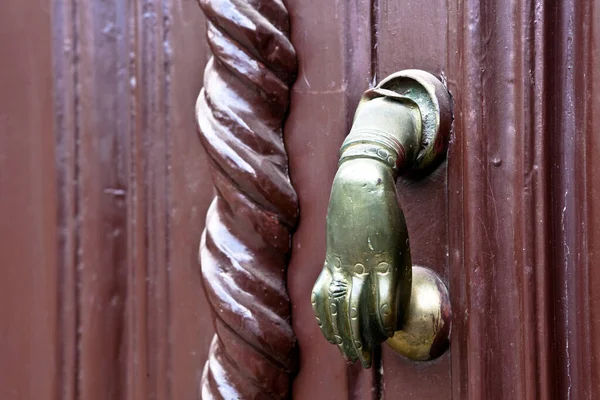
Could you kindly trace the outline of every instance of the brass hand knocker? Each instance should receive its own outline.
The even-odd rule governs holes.
[[[402,173],[424,173],[437,166],[445,154],[451,123],[450,96],[443,84],[431,74],[417,70],[406,70],[391,75],[374,88],[365,92],[357,109],[351,131],[341,147],[339,167],[334,179],[327,216],[327,247],[324,267],[314,286],[311,301],[318,324],[327,340],[337,345],[347,362],[352,363],[359,359],[365,368],[370,368],[374,347],[389,338],[392,348],[413,359],[424,360],[438,356],[444,350],[448,340],[450,325],[450,310],[447,291],[441,280],[431,271],[424,268],[412,267],[408,235],[403,213],[397,200],[395,180]]]

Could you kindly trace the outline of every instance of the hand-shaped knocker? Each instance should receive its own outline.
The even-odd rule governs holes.
[[[328,341],[337,345],[347,362],[352,363],[359,359],[365,368],[370,367],[374,347],[393,335],[404,323],[411,293],[411,274],[412,268],[408,235],[403,213],[397,200],[395,181],[398,174],[408,169],[417,169],[420,163],[432,163],[437,153],[432,152],[436,143],[422,143],[436,137],[423,137],[431,127],[431,117],[437,112],[434,103],[430,116],[418,101],[410,97],[421,96],[417,82],[399,77],[407,92],[397,89],[391,76],[375,88],[366,92],[357,110],[352,130],[342,145],[338,170],[333,183],[327,217],[327,246],[324,267],[314,286],[311,298],[312,306],[320,329]]]

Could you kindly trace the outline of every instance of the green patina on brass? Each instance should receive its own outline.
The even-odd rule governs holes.
[[[314,286],[311,300],[318,324],[328,341],[337,345],[345,359],[352,364],[359,359],[364,367],[370,367],[374,348],[402,328],[407,318],[412,287],[412,268],[408,235],[403,213],[397,200],[395,180],[401,173],[429,168],[440,160],[440,152],[445,153],[446,132],[440,132],[440,125],[449,129],[448,116],[439,114],[449,111],[449,95],[438,80],[425,72],[412,70],[398,73],[387,78],[375,88],[366,91],[357,110],[351,131],[341,147],[339,166],[333,182],[327,217],[327,247],[324,267]],[[446,96],[441,104],[437,101],[440,93]]]

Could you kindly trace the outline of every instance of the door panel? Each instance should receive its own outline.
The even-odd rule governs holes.
[[[346,369],[336,347],[329,344],[320,333],[308,300],[314,283],[323,266],[325,250],[325,219],[331,186],[337,167],[340,145],[349,130],[357,103],[363,91],[392,72],[408,68],[424,68],[437,75],[444,74],[447,59],[444,36],[446,29],[445,1],[437,7],[414,5],[404,8],[402,2],[357,1],[349,3],[322,2],[318,10],[305,2],[290,2],[293,32],[292,40],[297,50],[300,63],[299,73],[292,95],[292,107],[286,124],[292,181],[298,190],[301,212],[300,224],[294,238],[294,247],[288,275],[288,284],[294,310],[294,326],[300,346],[301,368],[294,384],[294,398],[320,398],[327,395],[354,398],[394,398],[409,395],[419,398],[448,398],[450,394],[450,359],[448,354],[435,361],[414,366],[384,345],[381,359],[368,371],[357,365]],[[422,181],[400,179],[397,186],[409,230],[413,263],[433,268],[445,278],[447,270],[447,222],[446,163]],[[425,34],[428,30],[441,33],[442,37]],[[322,15],[333,15],[337,17],[325,22]]]
[[[600,308],[600,180],[598,176],[600,105],[600,4],[598,0],[411,1],[407,0],[286,0],[299,67],[284,132],[291,180],[299,198],[300,214],[287,275],[294,331],[298,341],[299,366],[291,394],[298,399],[438,399],[593,399],[600,393]],[[0,398],[79,399],[199,399],[200,382],[214,330],[198,262],[198,244],[214,192],[206,156],[198,138],[193,110],[209,56],[205,19],[196,2],[179,0],[102,2],[96,0],[24,2],[9,0],[0,14],[0,41],[7,63],[0,71],[3,93],[0,100],[0,264],[3,268],[0,343]],[[409,230],[413,262],[436,270],[448,284],[454,315],[450,350],[437,360],[421,363],[408,361],[383,345],[371,369],[345,365],[337,349],[322,337],[311,310],[310,291],[323,265],[325,249],[325,217],[340,146],[349,129],[361,93],[392,72],[408,68],[421,68],[444,78],[454,99],[454,124],[447,159],[435,172],[422,180],[398,179],[397,187]]]
[[[563,1],[558,3],[507,1],[490,4],[477,1],[444,3],[431,7],[404,1],[363,2],[348,4],[333,21],[344,38],[350,38],[348,31],[371,30],[371,46],[360,54],[370,59],[369,73],[379,79],[402,68],[423,68],[446,78],[455,102],[455,122],[447,163],[423,181],[400,180],[397,185],[409,228],[414,262],[436,269],[447,279],[453,304],[454,321],[451,351],[436,361],[420,364],[406,361],[383,346],[381,370],[365,371],[350,366],[344,378],[335,359],[323,365],[323,358],[330,359],[337,352],[326,343],[315,326],[310,327],[311,312],[306,300],[323,261],[325,213],[339,145],[348,130],[361,84],[367,64],[348,43],[343,51],[330,44],[340,40],[330,36],[331,21],[311,11],[309,5],[291,5],[301,67],[287,127],[292,179],[300,195],[302,214],[289,276],[303,364],[293,392],[301,399],[338,389],[345,396],[361,396],[352,389],[372,386],[373,397],[396,398],[407,394],[421,398],[561,398],[593,396],[600,378],[593,367],[598,362],[593,337],[598,320],[593,313],[597,305],[595,272],[598,204],[591,160],[598,151],[593,115],[598,105],[591,94],[597,83],[598,4],[592,1],[581,3]],[[338,75],[347,96],[333,105],[319,85],[313,94],[306,88],[338,62]],[[356,24],[356,10],[366,10],[371,9],[371,20]],[[349,392],[322,378],[335,371],[336,382]],[[320,151],[313,149],[318,140]]]
[[[445,1],[415,2],[391,0],[375,2],[374,6],[378,13],[376,43],[377,76],[379,80],[396,71],[414,68],[423,69],[445,80],[447,69],[446,35],[447,29],[447,10]],[[412,264],[427,267],[435,271],[448,283],[447,236],[448,222],[447,163],[443,164],[432,173],[420,180],[400,178],[397,183],[397,190],[405,216],[410,239]],[[418,363],[412,362],[400,356],[384,344],[382,350],[383,375],[382,380],[384,398],[393,399],[408,396],[418,399],[450,399],[450,355],[447,351],[443,356],[430,362]]]
[[[284,130],[289,157],[291,180],[298,194],[300,213],[299,225],[293,237],[293,249],[288,271],[288,285],[293,312],[293,325],[298,341],[300,356],[299,372],[294,382],[293,397],[301,399],[316,398],[370,398],[377,395],[371,392],[377,366],[366,372],[357,366],[347,368],[337,349],[325,340],[315,322],[310,300],[312,287],[323,265],[325,249],[325,218],[331,185],[337,166],[339,148],[350,127],[351,120],[360,96],[372,80],[371,43],[372,16],[370,4],[365,1],[350,2],[324,1],[317,8],[310,2],[294,0],[288,2],[292,31],[292,41],[298,55],[298,76],[292,90],[290,111]]]
[[[206,210],[213,194],[205,157],[197,136],[192,106],[202,84],[203,68],[210,54],[204,38],[205,20],[193,2],[104,2],[83,0],[75,2],[52,1],[52,21],[57,187],[59,224],[54,228],[61,235],[56,244],[58,251],[59,335],[58,394],[46,393],[37,398],[136,399],[167,398],[195,398],[212,334],[211,315],[201,285],[197,255],[197,240],[203,228]]]

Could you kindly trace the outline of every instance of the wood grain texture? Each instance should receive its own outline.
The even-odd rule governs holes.
[[[598,217],[600,210],[600,200],[598,194],[598,113],[600,106],[596,93],[600,84],[599,68],[600,2],[591,0],[585,1],[564,0],[547,9],[550,22],[548,28],[554,39],[548,41],[548,54],[547,107],[555,112],[548,113],[547,128],[552,133],[549,145],[551,157],[549,204],[551,233],[549,239],[552,243],[549,268],[553,270],[552,291],[555,330],[553,367],[550,371],[557,397],[568,399],[589,399],[597,397],[600,392],[600,376],[597,339],[600,326],[600,299],[597,294],[600,281],[598,271],[600,249]]]
[[[499,1],[494,4],[475,1],[453,4],[450,10],[449,83],[456,100],[455,138],[449,154],[450,260],[451,292],[456,313],[452,344],[452,392],[455,399],[503,398],[593,398],[599,387],[595,341],[592,335],[598,330],[598,319],[593,315],[599,304],[594,288],[600,283],[596,274],[598,225],[594,223],[599,209],[596,179],[592,177],[591,160],[597,157],[597,136],[592,129],[598,106],[590,91],[598,86],[597,61],[598,2]]]
[[[552,292],[551,228],[560,220],[550,213],[550,170],[552,159],[548,149],[550,137],[548,76],[549,26],[546,4],[541,1],[500,1],[495,4],[473,1],[451,5],[449,29],[449,85],[455,99],[455,138],[449,154],[449,243],[451,294],[455,315],[452,345],[452,391],[454,399],[505,398],[549,398],[553,391],[549,373],[554,367],[551,354],[552,330]]]
[[[281,1],[203,0],[199,3],[207,18],[207,37],[213,55],[205,70],[204,86],[197,100],[196,113],[201,138],[211,162],[211,171],[217,194],[207,214],[206,229],[201,239],[200,256],[206,292],[214,311],[216,331],[202,378],[202,398],[207,399],[245,399],[284,398],[288,396],[297,360],[296,339],[291,327],[291,309],[286,287],[286,269],[291,242],[291,232],[298,218],[297,196],[289,180],[287,158],[282,136],[282,125],[289,105],[289,89],[296,76],[296,54],[289,39],[289,19],[287,10]]]
[[[213,332],[197,265],[197,245],[194,239],[203,229],[205,212],[213,194],[202,146],[189,134],[196,131],[192,105],[203,80],[196,66],[207,61],[209,52],[206,44],[195,45],[204,28],[204,20],[196,5],[180,1],[120,1],[109,3],[89,0],[73,2],[53,1],[53,47],[58,217],[59,307],[60,315],[58,385],[61,399],[160,399],[197,397],[199,380]]]

